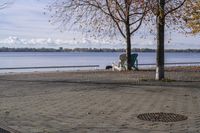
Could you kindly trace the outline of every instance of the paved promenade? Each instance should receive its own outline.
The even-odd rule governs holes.
[[[19,131],[22,133],[200,133],[200,76],[199,72],[167,72],[167,76],[171,79],[167,81],[161,82],[153,81],[154,71],[144,71],[142,72],[73,72],[63,73],[59,72],[55,73],[43,73],[12,75],[5,75],[0,76],[0,112],[1,124]],[[177,122],[152,122],[140,120],[136,117],[139,113],[150,113],[152,112],[158,112],[175,113],[187,116],[188,120]]]

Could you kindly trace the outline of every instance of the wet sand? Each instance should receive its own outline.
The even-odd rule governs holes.
[[[32,73],[5,75],[0,75],[0,111],[1,125],[5,125],[23,133],[105,133],[188,133],[200,133],[200,70],[197,66],[192,68],[172,68],[166,72],[167,81],[153,81],[155,73],[156,72],[148,70],[128,72],[114,72],[110,71],[68,72]],[[150,113],[152,112],[165,112],[181,114],[187,116],[188,120],[177,122],[170,122],[166,123],[162,122],[152,122],[140,120],[136,117],[139,113]]]

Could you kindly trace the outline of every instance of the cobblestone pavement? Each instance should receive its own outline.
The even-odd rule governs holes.
[[[101,72],[93,74],[81,73],[52,74],[18,75],[0,76],[0,112],[1,124],[19,131],[22,133],[101,133],[200,133],[200,83],[198,80],[192,81],[171,81],[167,82],[145,81],[136,80],[131,77],[135,74],[129,73],[125,75],[119,73],[115,73],[116,79],[109,79],[109,73],[103,74]],[[175,113],[187,116],[188,120],[177,122],[171,122],[167,123],[161,122],[150,122],[137,119],[137,115],[141,113],[150,113],[152,112],[164,112]]]

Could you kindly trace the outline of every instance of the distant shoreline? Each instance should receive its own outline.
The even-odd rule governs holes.
[[[0,47],[0,52],[124,52],[127,50],[123,49],[118,49],[102,48],[73,48],[75,49],[64,48],[60,47],[59,49],[49,48],[12,48],[2,47],[1,49]],[[200,49],[167,49],[164,51],[169,52],[185,52],[196,53],[200,53]],[[155,49],[143,48],[136,48],[131,50],[133,51],[131,52],[156,52],[156,50]]]

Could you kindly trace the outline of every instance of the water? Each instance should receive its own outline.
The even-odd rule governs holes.
[[[119,52],[0,52],[0,68],[15,67],[31,67],[52,66],[69,66],[90,65],[99,65],[101,66],[97,69],[103,69],[108,65],[110,65],[114,62],[118,62],[118,58],[121,53]],[[200,53],[183,53],[179,52],[181,53],[166,53],[166,63],[173,62],[200,62]],[[154,63],[155,63],[156,59],[156,54],[152,52],[139,52],[138,61],[139,59],[139,64]],[[68,70],[80,70],[80,68],[71,69],[67,68],[63,69],[57,69],[53,68],[55,69],[46,69],[18,70],[0,70],[0,73],[5,72],[20,72],[45,71]],[[97,68],[84,68],[87,69],[95,69]]]

